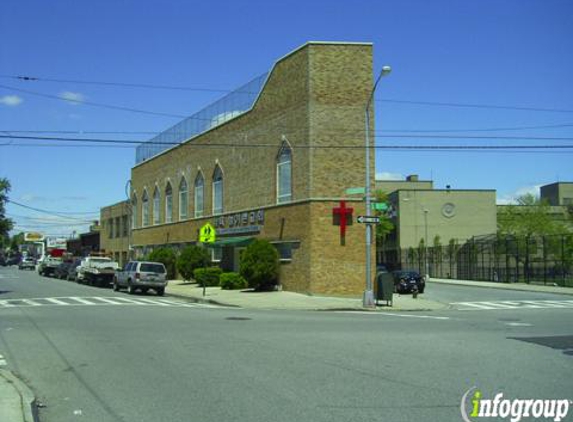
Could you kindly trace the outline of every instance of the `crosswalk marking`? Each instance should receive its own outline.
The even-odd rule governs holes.
[[[450,303],[456,310],[471,310],[475,311],[480,310],[492,310],[525,309],[573,309],[573,300],[521,300],[519,301],[492,301],[470,302],[458,302]]]
[[[120,296],[114,297],[81,297],[72,296],[68,297],[37,298],[15,299],[6,299],[0,300],[0,309],[5,308],[35,307],[46,306],[58,307],[81,306],[149,306],[172,307],[209,308],[220,308],[220,306],[210,304],[186,302],[161,298],[129,297],[124,297]]]

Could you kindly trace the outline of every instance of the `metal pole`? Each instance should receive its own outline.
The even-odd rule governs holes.
[[[425,248],[424,252],[425,258],[425,273],[426,271],[425,277],[427,281],[429,278],[429,270],[428,249],[428,230],[427,217],[429,210],[427,209],[423,209],[424,214],[425,230]]]
[[[369,109],[377,86],[382,76],[387,75],[392,69],[388,66],[384,66],[377,79],[374,85],[366,106],[365,113],[365,150],[366,169],[365,192],[365,201],[366,209],[365,211],[367,219],[371,216],[371,195],[370,172],[370,122]],[[373,292],[371,273],[371,255],[372,233],[372,225],[368,223],[366,227],[366,288],[363,295],[363,306],[366,308],[375,308],[376,304]]]

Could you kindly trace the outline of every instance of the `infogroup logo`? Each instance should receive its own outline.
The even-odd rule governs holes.
[[[505,399],[503,393],[499,393],[495,394],[493,399],[484,399],[481,391],[476,387],[472,387],[463,395],[460,406],[461,415],[465,422],[471,422],[486,418],[508,419],[512,422],[519,422],[523,419],[530,419],[539,420],[544,419],[556,422],[562,421],[568,414],[571,403],[570,399]]]

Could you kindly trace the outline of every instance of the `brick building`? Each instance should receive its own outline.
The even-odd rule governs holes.
[[[100,219],[102,228],[100,235],[100,242],[101,250],[107,254],[122,266],[128,261],[131,231],[130,228],[130,202],[126,200],[100,209]]]
[[[213,255],[225,270],[237,270],[241,250],[254,238],[267,239],[277,247],[281,257],[280,282],[285,290],[329,294],[359,294],[365,288],[365,225],[349,224],[342,240],[340,227],[333,225],[333,211],[345,198],[355,217],[365,212],[362,201],[344,197],[346,188],[365,185],[364,112],[373,85],[372,44],[309,42],[277,61],[267,74],[171,128],[137,149],[137,162],[131,174],[132,242],[135,254],[142,255],[159,246],[179,247],[197,242],[199,228],[209,221],[217,230],[217,240],[213,246]],[[252,98],[241,102],[240,94],[253,94]],[[375,167],[372,153],[371,170]]]

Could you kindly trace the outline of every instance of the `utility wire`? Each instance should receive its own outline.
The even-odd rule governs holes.
[[[486,132],[509,131],[529,130],[562,128],[573,127],[573,123],[564,123],[562,124],[524,126],[481,128],[435,129],[383,129],[374,132],[377,133],[446,133],[469,132]],[[74,131],[56,130],[0,130],[3,133],[40,133],[63,134],[111,134],[140,135],[157,135],[163,132],[141,131],[96,131],[78,130]],[[352,132],[364,132],[364,130],[354,131]]]
[[[402,100],[392,99],[376,99],[375,102],[418,105],[431,106],[472,108],[495,109],[499,109],[525,111],[545,112],[568,113],[573,113],[573,110],[569,109],[558,109],[548,108],[528,107],[499,105],[479,104],[463,103],[443,102],[421,101]]]
[[[21,81],[32,81],[82,84],[139,88],[177,90],[197,91],[223,93],[229,93],[235,91],[221,89],[175,86],[146,84],[140,84],[120,82],[89,81],[83,80],[74,80],[47,78],[19,75],[0,75],[1,78],[8,78]],[[409,100],[386,99],[375,99],[376,102],[380,102],[417,105],[451,107],[481,108],[490,109],[501,109],[525,111],[548,112],[569,113],[573,113],[572,109],[561,109],[517,106],[501,105],[479,104],[450,102],[421,101]]]
[[[83,100],[69,99],[63,98],[59,96],[41,93],[12,87],[3,85],[0,84],[0,88],[2,88],[35,96],[53,99],[96,107],[125,111],[158,116],[180,118],[184,119],[189,118],[189,116],[151,111],[132,108],[92,102]],[[211,120],[209,119],[193,118],[199,120]]]
[[[92,220],[87,220],[69,216],[62,214],[66,214],[66,212],[56,212],[33,207],[25,205],[10,199],[6,199],[6,202],[13,204],[20,207],[38,212],[58,217],[60,218],[72,220],[84,222],[85,224],[89,224],[93,222]],[[98,214],[95,212],[91,213],[70,212],[70,214]]]

